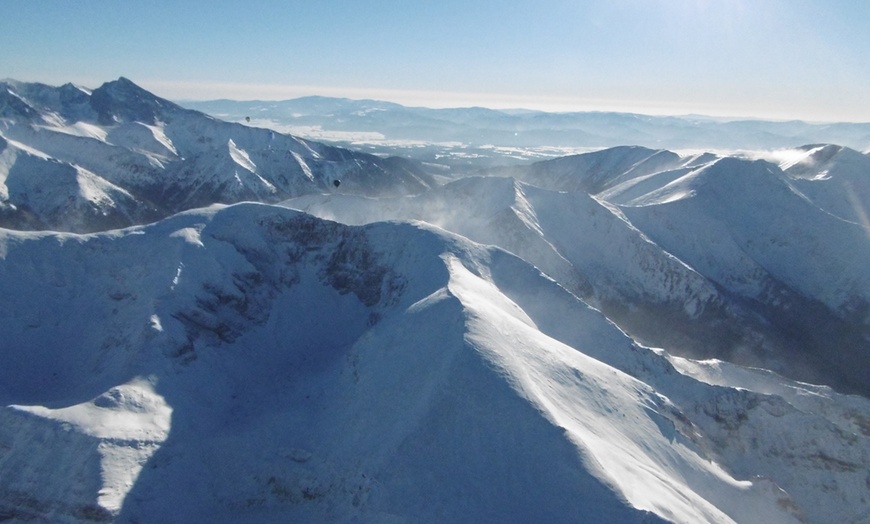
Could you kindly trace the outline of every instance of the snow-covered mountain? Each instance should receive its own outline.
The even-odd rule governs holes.
[[[681,360],[637,345],[606,318],[519,257],[421,223],[382,222],[362,227],[345,226],[272,205],[240,204],[185,213],[150,226],[90,235],[2,231],[1,294],[19,297],[4,311],[0,401],[0,512],[9,520],[211,522],[346,521],[672,522],[859,522],[866,519],[869,401],[727,364]]]
[[[819,144],[771,153],[763,160],[626,146],[491,171],[439,185],[415,162],[374,157],[204,116],[161,99],[122,79],[95,90],[8,82],[1,108],[0,167],[4,224],[0,233],[0,520],[67,522],[850,522],[870,522],[870,393],[865,376],[870,360],[870,191],[867,155],[841,146]],[[30,231],[56,225],[87,233]]]
[[[266,129],[224,122],[178,105],[147,92],[123,77],[92,91],[69,84],[59,87],[10,81],[0,83],[0,224],[9,227],[85,232],[139,224],[181,211],[215,203],[232,203],[244,200],[271,202],[307,193],[329,191],[339,182],[343,192],[367,194],[413,194],[432,186],[433,180],[420,163],[398,158],[382,158],[312,142]]]
[[[861,151],[870,150],[870,123],[819,123],[715,118],[700,116],[658,116],[611,112],[555,113],[525,110],[495,110],[478,107],[438,109],[411,107],[381,101],[318,97],[277,101],[185,101],[183,105],[230,121],[255,123],[309,138],[380,153],[400,151],[403,155],[450,166],[458,170],[557,157],[580,151],[631,144],[674,150],[692,149],[734,151],[739,150],[772,150],[813,143],[835,143]]]
[[[524,166],[491,170],[488,177],[467,178],[415,197],[377,200],[337,195],[299,197],[284,205],[353,225],[382,220],[423,220],[483,243],[501,246],[529,261],[574,294],[591,303],[638,340],[684,356],[721,359],[769,368],[797,379],[828,384],[845,391],[870,394],[864,371],[870,363],[870,273],[865,262],[870,259],[870,223],[847,219],[866,213],[870,190],[866,182],[868,156],[836,147],[847,162],[812,163],[800,154],[782,169],[770,162],[702,155],[683,157],[670,152],[636,147],[622,147]]]
[[[351,196],[310,195],[286,201],[283,205],[347,224],[360,224],[389,220],[417,220],[432,224],[481,243],[501,246],[533,264],[570,292],[598,308],[637,339],[656,346],[676,346],[687,352],[708,357],[724,355],[737,339],[748,345],[763,338],[758,334],[765,329],[752,313],[730,299],[710,280],[654,244],[613,209],[583,192],[554,192],[508,178],[490,177],[469,177],[415,197],[373,199]],[[764,343],[774,344],[769,336]]]

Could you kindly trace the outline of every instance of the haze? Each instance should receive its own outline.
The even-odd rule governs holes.
[[[870,4],[858,1],[784,0],[662,0],[469,2],[454,0],[407,2],[383,0],[362,3],[331,0],[316,2],[265,1],[254,4],[221,1],[173,2],[162,0],[132,3],[88,0],[79,2],[7,0],[0,26],[0,76],[55,85],[71,81],[91,88],[122,75],[167,98],[178,100],[235,99],[284,99],[307,95],[372,98],[433,107],[482,106],[495,108],[518,107],[556,111],[601,110],[661,114],[696,114],[819,121],[870,121],[870,107],[865,102],[870,94],[870,41],[864,33],[870,25]]]

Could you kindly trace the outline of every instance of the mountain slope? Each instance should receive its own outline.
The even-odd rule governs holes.
[[[645,203],[621,207],[631,222],[658,244],[724,288],[744,298],[751,307],[793,340],[789,355],[811,374],[798,376],[806,380],[819,380],[850,391],[866,392],[863,374],[855,366],[870,359],[870,282],[865,263],[870,255],[866,229],[859,224],[845,222],[816,207],[791,190],[781,171],[767,163],[722,159],[695,171],[649,195]]]
[[[823,210],[845,220],[861,224],[866,228],[870,228],[868,204],[870,196],[870,156],[845,147],[833,145],[814,145],[801,148],[802,154],[797,158],[784,163],[780,166],[788,177],[792,186]]]
[[[597,194],[625,180],[648,175],[676,167],[682,163],[682,159],[676,154],[669,151],[651,149],[635,146],[620,146],[599,151],[538,162],[528,166],[490,169],[488,173],[503,176],[511,176],[547,189],[562,191],[581,191],[593,194]]]
[[[714,295],[728,307],[711,315],[711,325],[736,323],[731,335],[696,332],[693,339],[709,348],[685,352],[686,356],[723,358],[730,361],[771,368],[800,380],[824,383],[849,392],[869,393],[860,370],[870,361],[870,281],[864,261],[870,257],[870,224],[863,220],[870,195],[863,191],[865,155],[833,146],[813,146],[782,169],[769,162],[706,154],[680,157],[671,153],[632,147],[622,147],[518,167],[487,171],[491,176],[511,176],[554,191],[592,196],[659,252],[659,256],[672,257],[715,289]],[[621,317],[609,310],[607,314],[629,332],[651,344],[667,347],[672,351],[692,349],[692,345],[648,337],[631,324],[646,322],[633,311],[634,303],[629,299],[628,315]],[[618,269],[630,260],[613,237],[599,241],[591,258]],[[682,323],[678,317],[652,319],[650,325],[678,332]],[[626,285],[637,271],[627,271],[621,279]],[[548,211],[557,208],[551,201],[540,205]],[[556,225],[569,214],[553,214]],[[634,257],[638,266],[646,265],[645,257]],[[694,302],[687,296],[683,300],[690,310]],[[562,245],[587,246],[582,241]],[[602,283],[601,274],[589,280]],[[550,275],[562,282],[558,271]],[[557,237],[547,237],[555,245]]]
[[[388,220],[418,220],[430,223],[478,242],[502,247],[533,264],[568,290],[597,307],[633,337],[656,346],[675,348],[684,355],[725,358],[736,344],[774,346],[779,342],[756,315],[723,293],[717,285],[649,240],[617,211],[581,192],[556,192],[542,189],[506,178],[492,177],[474,177],[459,180],[419,196],[391,199],[376,199],[339,195],[312,195],[284,201],[282,205],[348,224],[360,224]],[[754,364],[761,364],[764,359],[760,357]]]
[[[0,448],[2,511],[13,518],[248,521],[303,520],[411,521],[480,520],[572,522],[579,517],[620,522],[793,522],[799,513],[816,522],[819,510],[850,519],[861,518],[860,490],[853,488],[868,464],[866,438],[857,424],[870,418],[867,401],[854,398],[845,417],[839,395],[821,389],[814,392],[827,409],[809,414],[808,438],[786,458],[766,453],[791,426],[767,415],[772,405],[781,413],[800,413],[786,394],[746,392],[680,375],[664,356],[637,346],[601,315],[517,257],[420,224],[382,223],[356,229],[272,206],[246,204],[185,213],[147,227],[93,235],[2,232],[1,292],[21,298],[3,313]],[[837,473],[836,509],[819,500],[817,486],[831,482],[830,460],[858,468]],[[758,447],[746,451],[753,461],[728,454],[733,442],[726,435],[750,427]],[[774,465],[783,459],[792,464],[781,485]],[[792,493],[796,471],[812,489]],[[52,303],[64,306],[65,315],[54,316]],[[47,340],[70,341],[61,348]],[[739,465],[740,478],[728,472]]]
[[[129,192],[88,170],[77,165],[56,160],[17,142],[4,142],[0,157],[0,183],[4,186],[0,190],[0,226],[15,228],[91,231],[153,220],[158,216],[154,209],[141,203]]]
[[[4,142],[49,160],[51,165],[66,164],[66,171],[86,171],[130,197],[117,202],[118,191],[109,198],[95,199],[70,186],[50,209],[30,208],[23,193],[17,200],[2,200],[5,227],[47,229],[85,232],[135,224],[213,203],[232,203],[244,200],[272,201],[312,192],[335,191],[338,182],[342,192],[376,195],[415,194],[435,184],[421,164],[401,159],[386,159],[310,142],[264,129],[223,122],[155,96],[122,77],[92,91],[70,85],[59,87],[13,82],[0,83],[4,96],[0,130]],[[20,155],[7,155],[0,176],[6,178],[10,170],[17,171],[19,178],[41,179],[40,186],[55,177],[51,168],[45,171],[32,163],[16,167]],[[60,211],[65,196],[72,203]],[[92,204],[76,204],[82,198]]]

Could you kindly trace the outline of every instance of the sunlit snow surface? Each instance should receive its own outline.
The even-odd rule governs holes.
[[[128,492],[134,484],[142,468],[168,435],[172,410],[161,396],[155,393],[151,384],[146,380],[138,379],[130,383],[117,386],[89,402],[53,410],[42,406],[9,406],[13,412],[4,413],[7,426],[18,429],[17,441],[23,437],[21,430],[28,425],[44,430],[45,426],[37,422],[36,417],[52,421],[48,427],[55,427],[66,433],[75,433],[80,440],[89,442],[90,446],[82,450],[65,449],[65,453],[84,453],[99,467],[99,478],[82,478],[85,483],[99,482],[96,505],[112,514],[119,511]],[[49,444],[37,439],[18,444],[30,459],[6,470],[9,477],[51,476],[64,464],[56,459],[42,463],[32,458],[53,456]],[[30,490],[26,482],[19,486],[22,493]],[[35,466],[46,469],[33,471]],[[95,446],[96,455],[91,447]]]
[[[652,511],[670,520],[681,522],[746,522],[752,519],[761,522],[790,522],[796,520],[775,504],[778,499],[781,506],[788,502],[787,496],[773,487],[734,479],[708,458],[699,456],[693,443],[676,429],[668,411],[675,410],[670,401],[647,385],[575,350],[550,339],[536,329],[532,320],[494,286],[473,275],[458,261],[449,261],[451,270],[451,288],[466,307],[471,318],[468,339],[505,372],[519,391],[542,410],[544,415],[567,432],[569,439],[579,448],[588,468],[613,485],[636,507]]]

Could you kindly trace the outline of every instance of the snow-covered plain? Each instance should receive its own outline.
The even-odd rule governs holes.
[[[623,147],[524,166],[497,169],[427,189],[409,167],[333,151],[334,159],[384,168],[341,172],[348,184],[328,185],[333,168],[321,163],[324,145],[198,117],[194,134],[147,119],[163,102],[121,82],[100,90],[19,88],[30,96],[11,97],[3,116],[0,168],[4,205],[19,206],[26,194],[34,210],[69,179],[89,201],[140,197],[116,181],[137,176],[137,166],[170,164],[193,149],[182,137],[218,137],[186,171],[162,171],[203,181],[202,165],[263,188],[279,186],[269,173],[287,170],[286,187],[301,187],[280,205],[252,202],[195,208],[143,225],[84,234],[0,228],[0,520],[67,522],[870,522],[870,410],[865,379],[870,337],[870,297],[867,156],[840,146],[813,145],[781,153],[777,162]],[[68,101],[63,112],[45,112],[54,96]]]

